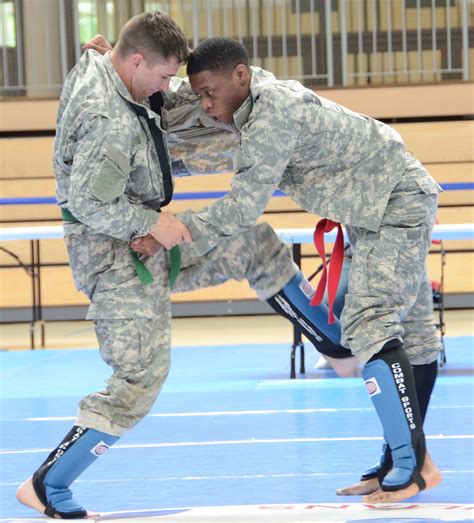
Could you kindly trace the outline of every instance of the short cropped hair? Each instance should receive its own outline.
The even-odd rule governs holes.
[[[218,73],[233,70],[237,65],[242,64],[248,67],[249,60],[247,52],[244,46],[234,39],[226,37],[214,37],[203,41],[192,51],[188,58],[187,71],[188,76],[199,73],[203,71],[209,71],[212,73]]]
[[[166,60],[174,56],[180,63],[184,63],[188,60],[189,50],[188,43],[185,34],[168,14],[157,12],[146,12],[135,16],[129,20],[121,30],[116,47],[118,53],[123,59],[133,53],[140,53],[147,59],[163,58]]]

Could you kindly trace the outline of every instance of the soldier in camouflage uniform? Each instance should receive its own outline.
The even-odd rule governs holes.
[[[432,360],[432,354],[437,352],[438,340],[433,333],[433,306],[431,282],[427,274],[421,284],[416,301],[402,323],[404,331],[403,342],[407,356],[413,368],[416,392],[419,404],[422,423],[424,423],[426,416],[431,395],[437,377],[437,359]],[[372,493],[379,488],[381,482],[392,466],[392,459],[389,444],[384,440],[382,455],[379,462],[364,473],[360,481],[354,485],[336,490],[338,495],[352,495]],[[337,318],[341,317],[348,289],[352,255],[352,249],[350,245],[346,245],[343,267],[334,303],[334,313]],[[326,304],[328,299],[327,291],[324,298]]]
[[[166,149],[155,149],[155,136],[160,130],[160,118],[147,102],[149,96],[158,90],[166,90],[170,79],[187,56],[187,42],[182,32],[169,17],[157,14],[146,14],[131,20],[125,27],[115,50],[104,57],[93,51],[87,51],[67,79],[61,98],[54,152],[58,200],[63,212],[67,248],[76,286],[92,300],[87,316],[94,321],[102,358],[114,369],[104,391],[92,393],[81,401],[75,425],[34,474],[18,490],[17,497],[23,503],[52,517],[81,518],[89,514],[72,497],[70,485],[86,468],[124,433],[142,419],[153,405],[169,371],[170,325],[169,252],[160,249],[145,261],[135,256],[129,245],[135,238],[151,236],[155,242],[165,246],[189,240],[190,236],[185,226],[168,213],[158,211],[170,197],[171,181]],[[296,273],[289,248],[282,243],[268,225],[262,224],[224,242],[211,252],[197,260],[183,254],[184,269],[176,286],[177,290],[188,290],[204,285],[216,285],[231,278],[247,280],[263,298],[275,295]],[[156,33],[164,36],[156,43]]]
[[[187,67],[192,91],[200,98],[202,108],[219,126],[230,127],[239,136],[240,146],[234,157],[235,175],[230,193],[202,211],[180,213],[179,218],[188,226],[193,238],[192,247],[196,256],[202,255],[219,242],[247,230],[263,212],[275,189],[280,188],[304,209],[345,226],[354,250],[348,288],[342,313],[342,344],[350,348],[363,364],[363,377],[382,424],[390,452],[390,472],[386,471],[387,459],[363,477],[363,484],[343,493],[373,493],[365,499],[371,502],[399,501],[440,483],[441,475],[427,454],[412,367],[403,346],[407,326],[413,324],[422,325],[420,341],[408,355],[413,364],[420,366],[433,384],[439,345],[432,317],[425,262],[429,249],[440,188],[414,156],[408,152],[399,134],[388,126],[322,98],[295,81],[277,81],[271,73],[255,67],[249,68],[246,50],[232,39],[212,38],[202,43],[193,52]],[[284,287],[283,292],[287,296],[292,289]],[[382,477],[381,490],[375,490]]]
[[[192,239],[187,228],[171,214],[160,210],[171,198],[173,184],[165,128],[172,126],[176,130],[193,124],[201,109],[195,103],[190,112],[187,106],[189,92],[183,97],[179,89],[164,100],[162,95],[179,66],[188,56],[187,42],[182,32],[169,17],[158,13],[145,13],[132,19],[123,29],[115,50],[104,56],[88,50],[67,78],[61,97],[54,150],[54,166],[57,183],[57,196],[62,212],[69,258],[76,286],[91,300],[87,318],[93,320],[102,358],[113,370],[105,391],[91,393],[81,401],[75,425],[30,478],[18,488],[17,497],[20,502],[49,516],[71,519],[92,516],[73,497],[69,487],[81,473],[148,413],[167,377],[170,363],[170,276],[173,251],[161,248],[181,244],[181,271],[173,288],[177,292],[220,284],[230,279],[247,279],[262,301],[276,295],[297,273],[290,250],[267,224],[260,224],[222,241],[214,248],[196,257],[193,249],[184,243]],[[187,169],[198,169],[201,137],[191,142]],[[215,164],[218,169],[228,160],[219,153]],[[173,167],[184,168],[178,161]]]
[[[182,159],[175,162],[177,172],[184,175],[212,172],[228,172],[229,160],[238,145],[238,130],[232,117],[226,122],[212,118],[212,114],[219,114],[219,110],[209,111],[210,115],[206,118],[196,110],[195,101],[187,83],[177,79],[173,91],[167,98],[168,115],[173,131],[173,154]],[[425,274],[414,303],[402,321],[404,347],[414,372],[416,392],[420,406],[421,418],[424,419],[437,373],[437,356],[440,346],[435,333],[432,311],[432,301],[429,280]],[[330,360],[334,353],[325,351],[324,345],[313,332],[328,329],[327,322],[322,317],[308,311],[307,304],[297,299],[285,302],[289,296],[294,298],[295,282],[301,284],[300,276],[296,275],[293,283],[268,300],[271,306],[296,324],[306,335]],[[374,492],[392,465],[390,447],[385,443],[381,461],[364,474],[360,483],[348,488],[339,490],[338,494],[361,494]],[[213,72],[219,72],[221,54],[214,46],[211,53],[201,59],[204,70],[214,67]],[[222,101],[222,92],[229,94],[240,91],[238,84],[228,84],[219,92],[207,93],[214,101],[213,106]],[[380,123],[340,108],[344,112],[376,126],[380,134],[387,133],[398,136]],[[340,366],[349,359],[331,360],[340,375],[351,375],[354,370],[353,362],[346,368]],[[253,68],[253,77],[262,76],[272,82],[272,75]],[[243,96],[239,95],[241,101],[248,97],[252,87],[244,84]],[[234,133],[219,133],[209,125],[218,126]],[[343,297],[347,291],[347,281],[337,292]],[[339,342],[338,329],[335,327],[333,340]],[[410,157],[411,167],[420,165],[415,159]],[[339,308],[334,304],[336,316],[341,314],[340,298]],[[206,211],[197,215],[199,219],[208,217]],[[339,107],[326,100],[321,99],[327,106]],[[208,248],[201,238],[202,253]],[[225,46],[224,54],[229,53],[232,57],[232,50]],[[245,203],[253,208],[253,199],[249,199]],[[271,132],[274,122],[266,122]],[[309,102],[314,94],[306,91]],[[407,490],[396,495],[407,497]],[[99,38],[97,43],[104,46],[104,40]],[[292,83],[293,87],[302,88],[299,84]],[[199,251],[197,244],[189,246]],[[352,236],[351,227],[347,226],[348,231]],[[200,239],[195,231],[195,240]],[[281,187],[286,179],[284,174]],[[246,100],[250,105],[254,101]],[[378,139],[383,143],[383,136]],[[431,479],[428,484],[434,485]],[[268,113],[263,116],[268,119]]]
[[[188,55],[187,39],[170,17],[154,13],[145,13],[130,20],[122,30],[116,49],[104,58],[93,51],[86,52],[66,80],[61,96],[54,149],[54,167],[57,183],[57,197],[65,222],[66,243],[76,286],[92,300],[87,317],[94,320],[102,357],[114,370],[105,391],[91,394],[81,401],[76,424],[36,471],[16,492],[19,501],[51,517],[80,518],[91,516],[72,496],[70,485],[82,472],[146,414],[151,407],[168,373],[169,349],[168,260],[164,249],[147,266],[130,249],[129,244],[134,238],[151,234],[165,247],[190,240],[189,230],[169,213],[159,213],[161,204],[170,198],[172,189],[170,172],[165,172],[167,148],[161,136],[159,116],[151,109],[148,99],[155,92],[168,89],[169,82]],[[140,285],[139,278],[148,285]]]

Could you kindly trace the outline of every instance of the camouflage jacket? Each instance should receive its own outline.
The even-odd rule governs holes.
[[[124,241],[147,234],[158,221],[159,216],[157,212],[164,197],[163,179],[157,154],[149,128],[142,117],[138,117],[131,104],[141,107],[161,126],[160,117],[149,108],[134,102],[111,62],[109,54],[102,56],[93,51],[87,51],[69,75],[62,90],[57,123],[57,131],[54,146],[54,168],[57,186],[57,197],[59,205],[66,208],[79,220],[80,224],[65,223],[66,233],[73,232],[92,234],[103,234]]]
[[[400,135],[390,127],[374,119],[351,111],[314,93],[295,81],[279,81],[269,72],[253,66],[250,90],[251,94],[234,115],[234,130],[240,137],[240,146],[234,157],[235,174],[230,192],[218,201],[198,212],[185,212],[179,216],[189,227],[195,241],[196,252],[205,252],[222,237],[233,235],[252,225],[264,211],[274,190],[280,188],[305,210],[343,224],[377,231],[391,194],[410,162],[410,169],[420,169],[420,182],[427,192],[438,192],[437,184],[429,176],[418,161],[408,154]]]

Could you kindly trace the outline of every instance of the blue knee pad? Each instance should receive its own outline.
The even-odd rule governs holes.
[[[51,517],[58,515],[65,519],[84,518],[87,513],[79,503],[74,500],[69,487],[77,477],[99,457],[105,453],[119,438],[96,430],[82,427],[74,426],[59,445],[50,454],[33,476],[33,487],[39,499],[45,506],[45,514]]]
[[[425,484],[420,474],[426,450],[421,418],[419,411],[412,370],[403,348],[401,346],[382,351],[365,365],[362,372],[366,387],[382,424],[385,438],[390,447],[393,464],[392,469],[385,476],[381,485],[383,490],[390,491],[400,490],[415,482],[421,490],[425,488]]]
[[[337,358],[344,358],[352,356],[351,352],[340,345],[341,335],[341,326],[338,319],[333,325],[328,325],[328,309],[325,304],[315,307],[309,304],[315,291],[309,282],[299,270],[291,281],[277,294],[268,300],[269,305],[277,312],[291,321],[313,344],[320,353]]]

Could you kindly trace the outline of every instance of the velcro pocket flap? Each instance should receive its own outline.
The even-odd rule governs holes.
[[[436,194],[442,192],[442,189],[438,183],[427,173],[420,173],[416,178],[417,183],[421,189],[425,194]]]
[[[103,160],[100,170],[92,184],[91,191],[92,195],[103,202],[110,203],[124,193],[130,169],[129,160],[125,154],[113,145],[107,144],[103,149]]]

